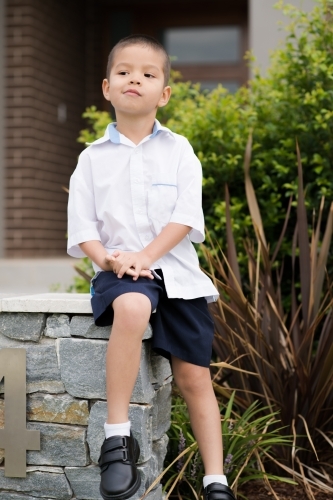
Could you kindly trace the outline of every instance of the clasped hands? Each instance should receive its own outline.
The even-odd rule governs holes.
[[[153,275],[149,269],[152,263],[144,252],[127,252],[116,250],[111,254],[105,255],[105,263],[108,270],[112,271],[116,274],[118,278],[122,278],[124,274],[132,276],[134,281],[136,281],[140,275],[140,277],[145,277],[150,279],[154,279]]]

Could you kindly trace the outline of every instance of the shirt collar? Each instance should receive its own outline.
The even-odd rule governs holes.
[[[105,142],[110,141],[114,144],[121,144],[120,134],[118,130],[116,129],[117,123],[113,122],[108,125],[103,136],[95,141],[91,143],[86,143],[89,145],[93,145],[100,144]],[[159,133],[163,132],[167,133],[173,137],[172,132],[168,128],[161,125],[159,121],[156,118],[155,120],[152,133],[149,137],[149,139],[156,137]]]

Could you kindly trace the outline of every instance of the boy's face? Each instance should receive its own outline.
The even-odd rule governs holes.
[[[131,45],[116,51],[109,78],[104,80],[102,85],[104,97],[111,102],[115,109],[117,115],[121,114],[126,115],[138,116],[156,115],[157,108],[166,105],[171,95],[171,90],[169,86],[164,86],[163,58],[163,54],[153,49],[138,45]]]

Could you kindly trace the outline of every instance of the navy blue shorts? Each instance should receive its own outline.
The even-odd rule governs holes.
[[[92,279],[92,295],[91,302],[96,326],[108,326],[113,324],[113,312],[112,303],[120,295],[133,292],[144,294],[151,300],[152,311],[157,310],[151,316],[150,320],[153,330],[152,346],[154,351],[170,360],[172,355],[190,363],[201,366],[208,367],[211,360],[212,346],[214,331],[213,322],[209,312],[206,299],[202,297],[189,300],[174,298],[168,298],[165,288],[162,271],[159,269],[155,271],[163,280],[139,277],[137,281],[133,281],[132,277],[125,274],[120,280],[113,272],[105,271],[101,272]]]

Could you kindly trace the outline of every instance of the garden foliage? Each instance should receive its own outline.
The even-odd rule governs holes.
[[[278,269],[276,278],[274,268],[278,247],[272,252],[263,224],[249,171],[251,148],[249,139],[245,161],[245,177],[247,200],[256,237],[256,244],[249,240],[245,243],[248,262],[248,289],[242,283],[230,216],[228,193],[226,189],[227,247],[227,256],[218,250],[214,255],[203,246],[203,250],[211,269],[213,279],[220,292],[220,300],[210,308],[214,318],[216,334],[214,341],[214,349],[221,361],[215,364],[222,372],[219,382],[215,381],[214,387],[218,394],[228,397],[237,389],[236,402],[245,409],[258,398],[267,408],[268,414],[277,409],[286,433],[294,436],[292,452],[285,446],[278,450],[279,461],[297,470],[300,478],[304,471],[311,480],[332,493],[333,445],[332,418],[333,396],[333,285],[326,272],[326,267],[333,230],[333,202],[327,216],[327,223],[323,225],[324,203],[322,199],[316,226],[309,232],[302,175],[301,156],[298,148],[298,182],[297,205],[294,209],[290,200],[285,216],[284,228],[277,245],[281,245],[286,227],[293,233],[291,283],[291,309],[287,313],[283,306],[281,287],[284,277],[283,265]],[[291,215],[293,211],[297,222],[293,226]],[[299,289],[295,282],[295,276],[300,278]]]
[[[251,220],[246,202],[242,160],[249,132],[253,129],[253,149],[251,174],[267,236],[272,245],[276,244],[282,227],[289,196],[297,193],[297,168],[295,144],[297,138],[301,151],[306,189],[306,205],[309,214],[318,207],[322,195],[329,201],[333,195],[333,0],[318,0],[315,9],[309,14],[279,1],[279,6],[291,20],[284,45],[273,53],[270,66],[265,77],[257,71],[247,87],[243,87],[233,95],[221,87],[209,93],[200,92],[200,86],[177,81],[172,83],[173,94],[168,105],[159,111],[159,119],[174,131],[184,135],[188,138],[202,163],[204,176],[203,187],[203,205],[207,227],[211,235],[224,249],[226,241],[225,234],[226,215],[225,211],[224,184],[228,184],[231,196],[230,210],[233,223],[233,229],[239,259],[244,260],[243,240],[249,233],[253,235]],[[89,108],[84,115],[90,125],[89,129],[82,131],[79,141],[91,141],[100,136],[110,119],[109,114]],[[288,230],[281,250],[290,254],[292,235]]]
[[[223,435],[224,471],[227,476],[229,485],[235,490],[246,482],[257,479],[263,479],[268,482],[268,478],[288,482],[293,482],[289,479],[276,476],[268,473],[265,469],[267,459],[265,453],[272,453],[272,448],[278,445],[291,447],[292,443],[291,437],[285,436],[279,430],[279,416],[273,413],[263,414],[263,410],[257,402],[253,402],[245,411],[239,412],[234,402],[235,392],[226,405],[221,404],[221,423]],[[183,500],[199,500],[203,494],[202,487],[202,481],[204,474],[204,468],[190,424],[188,412],[182,397],[175,397],[172,409],[172,424],[168,434],[170,439],[167,457],[165,463],[165,470],[162,474],[163,488],[166,494],[166,500],[171,495],[175,495]],[[159,482],[161,475],[155,482]],[[243,497],[239,493],[238,498]],[[149,488],[153,488],[154,484]]]

